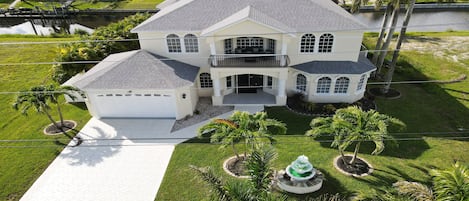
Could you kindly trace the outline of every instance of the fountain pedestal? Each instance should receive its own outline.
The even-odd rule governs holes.
[[[298,194],[303,194],[310,193],[314,192],[318,190],[322,187],[323,176],[321,172],[313,168],[313,167],[306,156],[302,155],[297,158],[294,162],[285,169],[285,171],[280,171],[276,174],[276,178],[277,186],[281,189],[288,192]]]

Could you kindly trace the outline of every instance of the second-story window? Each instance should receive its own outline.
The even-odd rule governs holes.
[[[263,48],[264,42],[263,38],[257,37],[238,37],[236,43],[237,48],[257,47]]]
[[[198,40],[196,36],[192,34],[188,34],[184,36],[184,40],[185,50],[187,53],[197,53],[199,51],[198,44]]]
[[[334,39],[334,36],[331,34],[327,33],[322,35],[321,34],[318,45],[318,52],[322,53],[331,52],[332,52],[333,43]]]
[[[174,34],[171,34],[166,37],[167,42],[168,52],[173,53],[177,53],[182,52],[180,39],[179,36],[178,36]]]
[[[312,34],[304,34],[301,38],[300,48],[300,52],[303,53],[312,53],[314,52],[315,40],[315,36]]]
[[[224,50],[225,54],[229,54],[233,53],[232,43],[232,39],[231,38],[229,39],[225,39],[224,42]]]

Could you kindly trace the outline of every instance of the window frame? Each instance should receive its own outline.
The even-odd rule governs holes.
[[[199,82],[200,88],[213,88],[213,79],[212,81],[210,73],[204,72],[199,74]]]
[[[168,53],[182,53],[183,51],[183,49],[179,35],[175,34],[170,34],[166,36],[166,45]],[[179,51],[175,51],[172,49],[179,49]]]
[[[317,81],[316,92],[316,94],[330,94],[331,90],[332,80],[333,79],[327,76],[322,76],[324,77],[320,77]],[[321,81],[326,80],[327,78],[328,83],[326,87],[326,84],[321,82]],[[326,88],[327,90],[327,91],[325,90]]]
[[[348,93],[348,89],[350,85],[350,78],[343,76],[338,78],[335,81],[334,90],[334,94],[346,94]],[[343,79],[347,81],[346,82],[342,82],[339,80]]]
[[[304,75],[300,73],[299,72],[296,76],[296,85],[295,87],[296,91],[302,93],[306,94],[307,86],[307,77]]]
[[[325,33],[320,35],[318,42],[318,48],[317,52],[320,53],[329,53],[333,52],[334,42],[334,40],[335,36],[331,33]],[[327,39],[326,37],[327,35]]]
[[[363,88],[366,77],[366,74],[362,74],[364,75],[361,75],[359,81],[357,85],[357,90],[355,91],[360,91],[364,90],[365,87],[364,86]]]
[[[316,38],[315,34],[311,33],[306,33],[301,36],[299,44],[299,52],[303,54],[309,54],[316,53]],[[309,51],[305,51],[305,50],[307,46]],[[306,38],[308,34],[309,36],[310,37]],[[305,40],[309,39],[308,40],[308,41]]]
[[[199,53],[199,41],[197,36],[193,34],[189,33],[184,36],[184,47],[185,53]],[[188,51],[189,50],[191,51]]]

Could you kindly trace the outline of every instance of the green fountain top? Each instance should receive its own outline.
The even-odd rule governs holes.
[[[306,155],[301,155],[293,162],[292,163],[290,166],[291,169],[295,171],[294,172],[301,174],[308,173],[306,172],[311,172],[313,169],[313,167],[311,163],[309,162],[308,157],[304,156]]]

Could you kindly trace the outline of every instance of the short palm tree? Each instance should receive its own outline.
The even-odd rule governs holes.
[[[368,194],[366,192],[359,195],[360,200],[370,200],[393,201],[398,200],[407,201],[465,201],[469,200],[469,167],[458,162],[456,162],[451,168],[444,170],[431,170],[430,174],[432,177],[433,184],[432,188],[418,182],[400,181],[393,184],[394,189],[384,192]]]
[[[372,154],[379,154],[385,149],[384,140],[388,139],[392,141],[393,137],[388,134],[388,127],[392,124],[403,128],[405,124],[399,120],[380,113],[374,110],[364,111],[360,108],[356,106],[352,106],[342,109],[338,109],[332,117],[322,117],[313,119],[311,123],[311,130],[307,131],[306,135],[311,136],[314,138],[324,135],[333,135],[334,139],[331,145],[333,147],[337,147],[345,163],[352,166],[355,164],[356,158],[360,148],[361,143],[364,141],[373,141],[375,145],[375,148]],[[355,142],[355,150],[352,158],[349,162],[344,160],[344,150],[347,148]]]
[[[193,166],[189,166],[212,188],[212,200],[231,201],[286,201],[286,196],[276,196],[270,193],[270,186],[272,182],[273,175],[272,164],[273,160],[275,160],[277,155],[273,147],[260,145],[256,147],[249,158],[246,162],[250,178],[247,182],[243,181],[234,181],[224,182],[220,177],[216,175],[210,167],[202,168]]]
[[[262,140],[259,139],[265,138],[272,142],[274,141],[272,135],[282,134],[286,134],[286,125],[276,120],[267,118],[267,114],[264,112],[260,112],[253,114],[246,112],[236,111],[227,119],[215,119],[198,129],[198,136],[203,137],[209,134],[211,143],[220,143],[222,148],[223,147],[231,146],[235,155],[240,158],[235,145],[243,140],[245,147],[244,153],[246,156],[248,149],[253,150],[257,144]]]
[[[12,107],[17,110],[21,110],[21,114],[27,115],[28,111],[33,107],[37,112],[45,114],[54,126],[60,130],[65,134],[64,127],[64,122],[63,117],[58,99],[59,96],[65,94],[69,95],[72,99],[76,98],[70,91],[77,91],[77,89],[70,87],[57,87],[53,85],[46,86],[42,85],[38,86],[34,86],[27,91],[20,92],[15,101]],[[55,121],[52,116],[50,112],[51,107],[50,107],[49,103],[53,103],[56,104],[60,119],[60,124]]]

